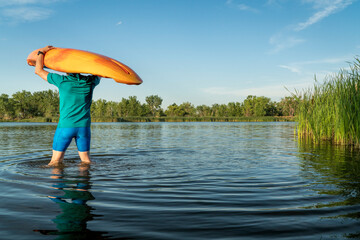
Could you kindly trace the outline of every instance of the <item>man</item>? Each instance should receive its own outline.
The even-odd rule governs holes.
[[[56,166],[61,164],[64,158],[65,152],[74,137],[77,146],[79,155],[82,163],[91,164],[90,155],[90,142],[91,136],[90,127],[91,123],[90,110],[94,87],[99,84],[100,80],[99,76],[84,76],[80,74],[67,74],[67,76],[61,75],[54,73],[50,73],[44,70],[44,54],[55,47],[48,46],[41,49],[38,53],[35,69],[35,73],[48,82],[58,87],[60,96],[60,119],[54,136],[53,145],[53,154],[49,166]]]

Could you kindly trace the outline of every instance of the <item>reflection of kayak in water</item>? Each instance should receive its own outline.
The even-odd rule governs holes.
[[[85,189],[83,188],[78,188],[75,190],[62,190],[65,194],[62,196],[49,196],[49,200],[50,199],[55,202],[60,203],[71,203],[69,202],[80,204],[84,204],[89,200],[93,200],[95,199],[91,193]]]

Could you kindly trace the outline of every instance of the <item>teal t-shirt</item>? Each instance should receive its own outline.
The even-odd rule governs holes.
[[[58,87],[60,96],[60,117],[58,127],[89,127],[91,124],[90,108],[92,102],[93,90],[98,83],[99,85],[100,79],[98,76],[89,75],[91,76],[85,76],[78,74],[71,74],[67,76],[54,73],[49,73],[47,77],[48,82]]]

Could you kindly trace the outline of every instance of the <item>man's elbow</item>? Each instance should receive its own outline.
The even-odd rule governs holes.
[[[35,74],[39,75],[40,77],[40,70],[36,69],[35,70]]]
[[[35,69],[35,74],[36,74],[46,81],[47,81],[48,72],[42,69]]]

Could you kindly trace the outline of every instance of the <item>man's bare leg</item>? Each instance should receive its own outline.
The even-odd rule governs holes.
[[[49,164],[47,165],[52,166],[56,166],[60,165],[63,161],[65,153],[66,152],[62,152],[53,150],[53,153],[52,158]]]
[[[90,152],[88,151],[84,152],[80,152],[80,151],[78,152],[82,163],[89,164],[91,163],[90,156]]]

